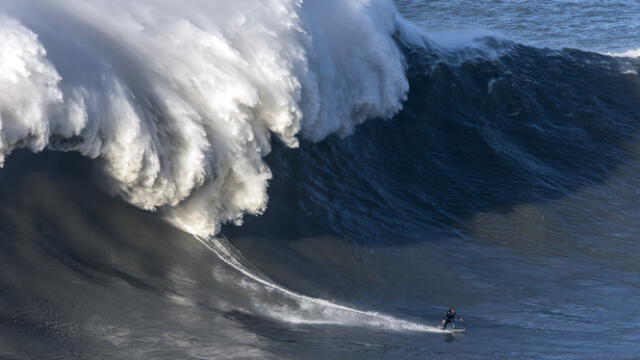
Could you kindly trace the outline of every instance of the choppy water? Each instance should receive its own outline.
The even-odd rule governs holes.
[[[640,49],[637,38],[640,31],[640,24],[637,20],[640,9],[640,4],[636,1],[609,1],[591,0],[559,1],[551,0],[529,1],[518,0],[510,1],[458,1],[396,0],[399,10],[408,18],[434,34],[454,41],[463,34],[475,34],[489,31],[519,42],[538,47],[562,48],[566,47],[608,53],[622,53]]]

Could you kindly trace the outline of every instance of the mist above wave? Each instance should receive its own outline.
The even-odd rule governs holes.
[[[270,150],[272,133],[290,147],[297,146],[299,135],[317,142],[332,133],[347,134],[368,118],[388,118],[399,110],[408,90],[402,54],[393,38],[400,32],[407,34],[409,25],[400,18],[390,0],[285,0],[191,1],[57,0],[28,1],[6,0],[0,6],[0,162],[15,149],[76,151],[103,161],[111,189],[136,206],[149,210],[158,210],[181,229],[200,235],[216,233],[223,222],[241,222],[244,213],[260,214],[266,206],[270,171],[262,159]]]

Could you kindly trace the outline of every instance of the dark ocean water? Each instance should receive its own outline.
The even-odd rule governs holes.
[[[635,49],[640,15],[637,2],[522,2],[396,1],[401,14],[436,34],[439,43],[458,36],[455,23],[475,33],[500,32],[501,36],[477,38],[473,49],[403,48],[410,88],[403,110],[389,120],[369,120],[348,137],[331,136],[318,144],[303,140],[298,150],[276,143],[266,160],[273,174],[268,208],[261,216],[248,216],[242,226],[224,225],[219,240],[230,248],[207,246],[165,222],[159,215],[138,209],[104,191],[103,159],[91,160],[75,153],[15,151],[0,172],[0,359],[635,359],[640,357],[640,190],[640,60],[584,51],[621,52]],[[465,335],[440,334],[435,330],[446,307],[454,305],[465,318]]]

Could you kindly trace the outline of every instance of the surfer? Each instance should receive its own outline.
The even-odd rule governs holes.
[[[447,326],[447,324],[451,323],[452,327],[452,329],[455,329],[455,323],[454,323],[456,316],[457,316],[459,320],[463,322],[464,320],[461,316],[457,314],[455,308],[451,307],[450,307],[444,315],[443,317],[442,324],[442,329],[445,330]]]

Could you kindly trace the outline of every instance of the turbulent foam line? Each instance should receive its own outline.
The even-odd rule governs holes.
[[[609,52],[605,53],[607,55],[619,57],[636,57],[636,58],[640,57],[640,49],[633,49],[635,50],[630,50],[623,52],[613,53]]]
[[[278,319],[295,323],[320,324],[333,324],[347,326],[363,326],[398,331],[408,331],[438,333],[446,332],[436,327],[425,325],[396,318],[375,312],[360,310],[331,302],[326,300],[311,297],[297,293],[283,287],[248,269],[233,253],[232,245],[222,238],[206,238],[195,235],[195,238],[227,264],[244,275],[253,280],[296,301],[301,305],[301,316],[288,309],[272,309],[266,308],[265,310]]]

